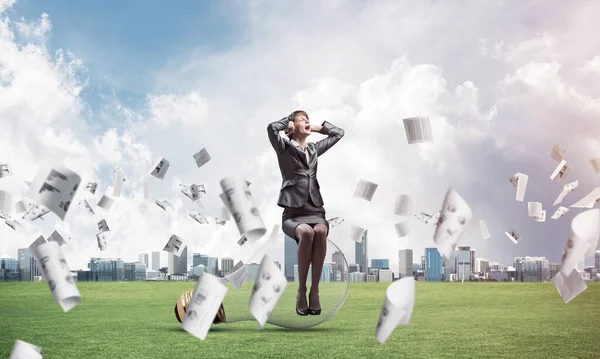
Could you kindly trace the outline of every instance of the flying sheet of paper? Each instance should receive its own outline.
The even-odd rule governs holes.
[[[366,229],[352,224],[350,230],[350,236],[352,240],[358,243],[361,243],[363,235]]]
[[[148,182],[144,182],[143,185],[144,200],[145,198],[146,200],[150,198],[149,189],[149,184]]]
[[[553,172],[550,177],[550,179],[555,181],[560,182],[566,177],[573,167],[565,161],[567,160],[562,160]]]
[[[215,318],[228,289],[222,282],[221,279],[208,273],[201,273],[196,285],[193,295],[182,322],[182,329],[202,340],[204,340]]]
[[[170,161],[166,160],[165,158],[161,158],[156,164],[153,168],[150,174],[156,178],[162,180],[163,180],[170,166]]]
[[[398,238],[405,238],[409,233],[408,222],[406,221],[402,221],[397,223],[396,222],[395,227],[396,233]]]
[[[25,220],[33,221],[36,219],[43,219],[42,217],[49,213],[50,211],[49,209],[39,204],[35,204],[35,205],[28,209],[28,210],[24,215],[23,213],[22,219]]]
[[[41,359],[43,358],[41,354],[41,348],[26,342],[20,340],[16,340],[11,352],[9,359]]]
[[[110,231],[109,227],[105,219],[101,219],[101,220],[97,222],[98,229],[100,233],[101,233],[105,232]]]
[[[560,270],[563,275],[569,275],[572,269],[576,268],[577,263],[587,255],[594,255],[600,233],[600,209],[594,209],[582,212],[578,214],[573,218],[569,235],[563,253]]]
[[[545,222],[546,218],[546,210],[542,210],[541,215],[539,216],[535,216],[533,217],[535,221],[540,222]]]
[[[580,274],[573,268],[570,273],[566,275],[559,271],[551,280],[553,284],[566,304],[573,300],[576,297],[588,288],[584,280]]]
[[[327,221],[329,224],[330,229],[335,227],[340,224],[344,222],[344,219],[339,217],[334,217],[332,218],[327,220]]]
[[[551,150],[548,155],[549,155],[549,157],[558,162],[561,162],[564,158],[564,156],[566,152],[566,150],[562,149],[559,145],[555,144],[554,144]]]
[[[528,216],[531,217],[541,217],[542,213],[542,204],[539,202],[528,202]]]
[[[1,190],[0,191],[0,211],[8,213],[12,213],[12,205],[13,199],[11,194],[5,191]]]
[[[194,161],[195,161],[198,168],[199,168],[210,161],[211,157],[205,148],[203,148],[198,152],[193,155]]]
[[[46,280],[55,301],[59,303],[64,312],[68,312],[80,302],[81,298],[73,277],[70,271],[63,253],[57,242],[49,241],[38,246],[37,250],[40,257],[39,260],[44,277]]]
[[[10,219],[6,219],[5,222],[5,224],[15,231],[19,231],[24,230],[24,229],[23,225],[16,220]]]
[[[426,224],[437,225],[440,217],[440,211],[438,211],[431,215],[422,212],[419,214],[415,214],[414,216]]]
[[[107,246],[107,236],[108,232],[99,232],[101,233],[97,233],[96,236],[98,248],[102,251],[106,250]]]
[[[274,309],[285,289],[287,285],[287,280],[285,276],[273,261],[272,262],[267,254],[262,259],[259,269],[257,278],[254,285],[248,306],[251,313],[258,322],[258,329],[261,329],[267,321],[269,316]]]
[[[163,249],[163,251],[165,251],[175,255],[175,256],[179,257],[182,253],[185,247],[184,242],[182,238],[176,235],[172,235]]]
[[[408,216],[412,216],[414,213],[414,208],[415,206],[414,199],[408,195],[404,194],[401,194],[396,197],[395,210],[396,215]]]
[[[124,173],[120,168],[119,168],[115,170],[114,174],[115,178],[114,179],[113,192],[113,196],[116,197],[120,197],[123,188],[123,184],[125,180]]]
[[[167,200],[157,200],[156,199],[155,204],[165,211],[172,210],[174,209],[174,206]]]
[[[67,243],[65,239],[66,236],[68,238],[65,234],[61,233],[57,230],[53,230],[55,231],[48,237],[47,241],[53,241],[58,243],[60,247]]]
[[[231,213],[236,224],[240,235],[245,236],[250,244],[260,239],[267,231],[261,216],[251,192],[248,186],[246,186],[246,180],[240,176],[230,176],[221,180],[220,183],[223,192],[220,196],[224,204]]]
[[[557,204],[561,203],[565,196],[572,192],[574,190],[578,187],[578,180],[575,181],[567,184],[563,186],[563,190],[562,191],[556,199],[553,205],[557,205]]]
[[[413,311],[415,299],[415,283],[413,277],[407,277],[395,281],[388,286],[375,332],[375,337],[378,342],[383,344],[388,338],[396,327],[400,325],[405,325],[409,324]]]
[[[590,159],[590,163],[593,169],[597,175],[600,175],[600,157],[598,157]]]
[[[11,167],[9,163],[7,162],[0,162],[0,179],[13,175]]]
[[[197,222],[201,224],[206,224],[210,223],[208,221],[202,214],[198,213],[191,212],[190,211],[189,216]]]
[[[22,200],[15,203],[15,213],[19,214],[27,211],[27,204],[26,206],[25,201]]]
[[[371,201],[373,197],[378,186],[377,184],[364,180],[361,179],[357,185],[353,197],[355,198],[359,198],[367,201]]]
[[[522,202],[524,199],[527,187],[528,179],[528,175],[519,172],[509,178],[509,181],[517,188],[516,193],[516,201]]]
[[[3,220],[10,219],[12,218],[10,214],[5,212],[0,211],[0,219],[5,219]]]
[[[72,200],[75,195],[81,181],[81,177],[74,172],[63,166],[45,167],[38,173],[28,191],[26,196],[35,202],[42,205],[57,215],[63,221],[69,208]]]
[[[509,231],[504,232],[507,237],[515,244],[517,244],[520,240],[521,238],[519,234],[513,229],[512,229]]]
[[[433,142],[431,123],[429,117],[415,117],[413,118],[409,118],[403,119],[404,126],[408,144],[427,143]]]
[[[552,219],[558,219],[564,216],[569,210],[568,208],[562,206],[558,208],[552,216]]]
[[[90,215],[94,215],[95,213],[91,206],[88,202],[87,200],[83,200],[79,202],[80,207],[84,212]]]
[[[190,199],[194,201],[198,200],[201,196],[201,194],[206,194],[205,186],[202,184],[193,184],[189,186],[182,184],[180,184],[180,191]]]
[[[480,220],[480,228],[482,235],[483,239],[489,239],[491,236],[488,229],[486,224],[484,220]]]
[[[90,181],[90,182],[87,183],[85,190],[93,195],[95,195],[98,185],[98,184],[99,183]]]
[[[579,208],[592,208],[598,203],[600,203],[600,187],[597,187],[594,189],[587,195],[577,202],[571,205],[570,207]]]
[[[241,288],[243,284],[251,279],[251,276],[247,269],[242,261],[239,261],[232,269],[229,274],[227,274],[224,278],[229,282],[237,289]]]
[[[43,236],[39,236],[34,242],[32,242],[28,248],[28,252],[39,262],[39,258],[40,258],[38,251],[39,246],[47,242]]]
[[[111,198],[106,195],[102,195],[102,196],[99,201],[98,200],[97,206],[104,209],[108,211],[112,206],[114,202],[114,199]]]
[[[473,215],[472,211],[466,202],[455,189],[449,188],[445,196],[440,214],[440,217],[434,235],[434,240],[440,252],[445,258],[449,258],[451,254],[459,243],[460,239]]]

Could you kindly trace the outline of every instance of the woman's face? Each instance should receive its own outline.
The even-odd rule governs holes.
[[[308,118],[304,115],[298,115],[295,117],[294,124],[294,135],[300,137],[306,137],[311,134],[310,123]]]

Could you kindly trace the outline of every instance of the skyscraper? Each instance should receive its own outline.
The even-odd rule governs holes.
[[[149,257],[148,253],[143,253],[138,255],[138,263],[141,263],[146,265],[146,268],[148,268],[149,262]]]
[[[550,280],[551,270],[549,261],[544,257],[515,257],[515,281],[522,282],[544,282]]]
[[[221,269],[223,276],[227,275],[232,269],[234,265],[234,260],[231,258],[230,258],[224,257],[226,258],[221,258]]]
[[[599,273],[600,271],[600,250],[598,251],[596,251],[595,258],[595,267]]]
[[[371,262],[371,267],[374,269],[389,269],[389,259],[372,259]]]
[[[489,271],[490,267],[490,261],[486,259],[482,258],[476,258],[475,261],[475,273],[479,273],[480,274],[485,275],[485,273]]]
[[[457,277],[459,281],[469,281],[471,274],[471,251],[469,246],[458,246],[457,265]]]
[[[368,273],[368,237],[367,230],[365,230],[362,236],[362,239],[360,243],[358,242],[355,243],[355,261],[360,267],[360,271],[364,273]]]
[[[171,253],[168,254],[168,268],[169,274],[188,274],[187,265],[188,253],[187,251],[188,247],[186,246],[183,250],[180,256],[178,257]]]
[[[470,257],[471,273],[475,273],[476,272],[475,267],[475,249],[470,249]]]
[[[400,278],[408,277],[413,275],[413,249],[403,249],[399,251],[399,272]]]
[[[456,253],[455,251],[451,251],[449,258],[444,258],[442,259],[443,263],[443,281],[450,281],[451,275],[452,274],[456,274]]]
[[[437,248],[425,248],[425,271],[424,275],[425,277],[425,281],[430,281],[437,282],[442,281],[442,257]]]
[[[210,258],[206,255],[203,255],[198,253],[194,253],[192,259],[193,264],[191,265],[194,267],[196,267],[202,264],[203,265],[206,267],[208,266],[208,258]]]
[[[343,281],[345,281],[347,277],[348,273],[346,273],[346,263],[345,258],[342,252],[341,251],[337,251],[332,254],[332,261],[334,264],[334,268],[332,269],[340,273],[341,279]]]
[[[297,246],[296,241],[289,236],[285,235],[284,242],[284,273],[286,278],[288,282],[294,281],[294,265],[297,265]]]
[[[151,269],[155,271],[159,271],[160,267],[160,252],[152,252],[152,258]]]
[[[34,274],[32,269],[35,265],[35,260],[30,254],[27,248],[19,248],[18,251],[18,263],[20,279],[22,281],[33,281]]]

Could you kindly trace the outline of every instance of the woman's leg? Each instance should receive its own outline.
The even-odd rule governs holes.
[[[307,289],[306,284],[309,267],[311,263],[314,231],[308,224],[299,224],[295,230],[295,235],[298,242],[297,255],[299,283],[298,292],[297,309],[306,309],[308,306],[306,299],[306,291]]]
[[[320,309],[319,292],[319,285],[327,249],[327,239],[328,229],[325,224],[316,224],[314,227],[314,237],[312,245],[312,281],[310,293],[310,309]]]

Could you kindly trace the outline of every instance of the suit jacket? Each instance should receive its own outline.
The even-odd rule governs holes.
[[[284,130],[288,127],[289,121],[287,117],[269,124],[267,128],[269,139],[277,154],[278,161],[283,180],[277,205],[281,207],[300,208],[307,202],[310,197],[315,205],[320,208],[324,203],[320,191],[320,187],[316,177],[318,160],[318,156],[323,154],[344,136],[344,130],[333,125],[326,121],[323,124],[323,129],[321,133],[329,136],[315,143],[307,143],[307,149],[310,158],[308,163],[305,153],[294,145],[286,138],[280,135],[280,131]]]

